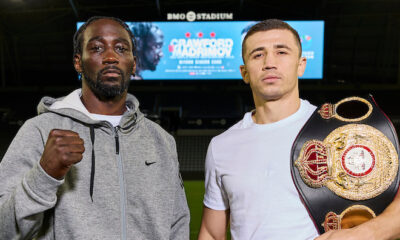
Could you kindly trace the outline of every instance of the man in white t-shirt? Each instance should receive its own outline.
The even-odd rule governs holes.
[[[225,239],[226,231],[229,224],[232,238],[237,240],[256,239],[319,239],[394,239],[400,236],[400,221],[400,196],[395,200],[382,215],[366,223],[351,229],[329,232],[319,237],[314,224],[300,198],[292,180],[290,172],[290,151],[294,140],[304,124],[316,108],[308,102],[299,98],[298,79],[304,72],[307,60],[301,56],[301,43],[298,33],[285,22],[274,19],[259,22],[249,30],[242,43],[242,53],[244,64],[240,68],[243,79],[251,88],[256,109],[245,114],[244,118],[225,132],[211,140],[206,159],[204,208],[202,222],[199,236],[199,240],[216,239]],[[390,232],[390,236],[384,235]]]

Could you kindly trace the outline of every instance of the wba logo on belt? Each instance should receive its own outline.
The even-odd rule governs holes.
[[[291,169],[293,178],[297,188],[317,226],[320,233],[334,229],[349,228],[360,224],[374,217],[383,211],[388,204],[393,200],[399,184],[398,143],[397,136],[392,124],[378,107],[371,96],[367,99],[356,97],[346,98],[335,104],[324,104],[314,112],[299,134],[292,148],[292,162]]]

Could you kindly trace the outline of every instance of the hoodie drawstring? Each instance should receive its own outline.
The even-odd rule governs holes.
[[[95,138],[94,127],[92,124],[90,127],[90,135],[92,146],[92,162],[91,166],[90,183],[90,196],[93,203],[93,189],[94,185],[95,167],[95,157],[94,144]]]

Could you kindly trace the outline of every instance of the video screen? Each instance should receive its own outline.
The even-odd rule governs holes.
[[[257,22],[253,21],[208,21],[206,22],[126,22],[136,37],[138,62],[136,75],[131,80],[231,80],[242,79],[239,68],[243,63],[241,53],[241,43],[248,29]],[[301,38],[303,52],[303,56],[307,58],[307,66],[304,74],[300,79],[323,79],[324,21],[285,21],[297,30]],[[77,27],[81,26],[84,22],[78,22]]]

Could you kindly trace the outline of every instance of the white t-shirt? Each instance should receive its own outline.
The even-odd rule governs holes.
[[[291,176],[290,167],[290,156],[292,144],[301,129],[316,108],[307,101],[301,100],[300,108],[296,113],[282,120],[269,124],[257,124],[252,121],[251,112],[245,114],[244,118],[225,132],[213,138],[209,146],[206,159],[205,184],[206,190],[204,198],[204,206],[216,210],[223,210],[230,209],[230,225],[232,239],[239,240],[253,239],[257,240],[276,239],[285,239],[296,240],[313,239],[319,235],[305,207],[301,201]]]
[[[122,117],[122,115],[106,115],[96,114],[90,113],[91,118],[103,121],[107,121],[111,123],[113,127],[114,127],[118,126]]]

